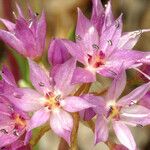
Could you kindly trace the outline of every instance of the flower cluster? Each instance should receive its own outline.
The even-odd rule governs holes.
[[[92,0],[93,4],[92,14],[90,19],[84,16],[80,9],[78,9],[78,15],[75,33],[75,41],[64,39],[52,39],[49,46],[48,53],[48,60],[51,66],[48,71],[40,61],[44,51],[46,31],[46,23],[44,10],[39,18],[28,5],[29,17],[27,20],[20,7],[17,4],[18,16],[15,23],[9,21],[4,19],[0,19],[1,22],[5,25],[8,31],[0,29],[0,39],[26,58],[29,64],[31,87],[20,87],[16,82],[13,75],[5,65],[1,70],[0,91],[0,148],[5,150],[28,149],[32,149],[32,142],[34,138],[32,134],[32,129],[48,124],[53,131],[60,137],[64,139],[72,149],[76,148],[75,144],[79,121],[81,120],[88,124],[89,122],[94,124],[93,131],[95,136],[94,143],[104,142],[113,149],[118,150],[124,149],[137,150],[137,147],[131,132],[127,126],[142,127],[150,124],[150,79],[148,70],[144,72],[138,68],[145,65],[148,69],[150,63],[150,52],[143,52],[132,49],[136,44],[142,33],[150,31],[150,29],[146,29],[129,32],[123,32],[122,13],[116,20],[113,16],[111,6],[111,0],[104,8],[99,0]],[[123,92],[125,88],[127,80],[126,73],[126,69],[133,69],[138,71],[147,81],[126,95]],[[98,77],[112,78],[112,84],[102,93],[95,93],[91,92],[90,87],[98,81]],[[119,141],[123,145],[119,145],[109,140],[109,133],[111,126]]]

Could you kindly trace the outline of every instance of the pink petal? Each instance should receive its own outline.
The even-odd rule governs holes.
[[[16,86],[16,82],[14,76],[13,75],[6,66],[3,66],[1,73],[1,75],[4,81],[13,86]]]
[[[138,105],[134,105],[126,108],[122,108],[121,111],[121,120],[123,120],[132,124],[136,126],[136,125],[139,126],[137,125],[141,126],[139,125],[144,126],[150,124],[150,110],[142,106]]]
[[[63,43],[71,55],[76,59],[84,64],[85,62],[85,57],[87,56],[85,51],[82,47],[81,45],[80,47],[80,45],[68,40],[62,40]]]
[[[55,73],[54,80],[56,84],[55,86],[56,90],[57,90],[61,91],[63,95],[67,95],[71,93],[74,88],[73,84],[72,86],[71,83],[72,78],[76,65],[76,60],[72,58],[70,59],[63,64],[59,66],[59,70],[58,68]]]
[[[113,127],[116,135],[121,144],[122,144],[128,148],[130,150],[136,150],[136,144],[132,135],[128,127],[123,123],[119,121],[114,121],[113,123]]]
[[[119,49],[132,49],[135,45],[139,39],[142,33],[147,32],[149,32],[150,30],[150,29],[142,29],[144,30],[139,30],[125,33],[122,35],[117,46]]]
[[[35,39],[32,32],[29,28],[27,23],[24,19],[20,18],[18,21],[17,19],[15,31],[15,36],[23,43],[26,50],[26,56],[31,57],[35,57],[36,54]]]
[[[113,24],[114,20],[112,9],[112,6],[111,1],[108,1],[106,8],[105,13],[104,23],[102,31],[104,32],[105,30]]]
[[[13,32],[15,28],[15,24],[11,22],[8,20],[0,18],[0,20],[7,28],[10,32]]]
[[[92,0],[93,5],[92,10],[91,22],[94,24],[99,32],[100,35],[101,32],[104,19],[104,9],[102,4],[100,0]]]
[[[30,70],[30,79],[33,85],[40,93],[45,94],[48,92],[50,92],[52,89],[50,81],[50,79],[46,73],[47,72],[43,69],[37,64],[33,61],[29,59],[28,59]]]
[[[77,67],[74,72],[73,76],[72,81],[73,84],[80,83],[87,83],[94,82],[96,79],[96,75],[89,71],[83,68],[79,67]]]
[[[66,97],[64,100],[60,101],[63,108],[67,111],[72,112],[76,112],[89,108],[93,106],[93,107],[95,106],[89,103],[83,99],[79,97],[73,96],[68,96],[70,97]]]
[[[16,7],[18,12],[19,17],[24,18],[23,12],[22,11],[19,5],[16,3]]]
[[[116,77],[113,81],[109,89],[108,90],[106,97],[107,101],[111,101],[114,100],[116,101],[122,93],[126,85],[126,74],[124,69],[123,67],[125,66],[121,66],[120,71]]]
[[[106,55],[108,57],[116,47],[116,45],[118,42],[121,36],[122,30],[122,15],[120,15],[120,16],[110,27],[105,30],[101,36],[100,41],[100,48]]]
[[[96,144],[100,142],[106,142],[107,141],[109,132],[107,120],[101,116],[98,116],[97,121],[96,119],[95,132],[95,138],[94,143]]]
[[[50,112],[47,111],[43,108],[34,113],[29,123],[28,122],[27,130],[29,131],[44,124],[48,121],[50,116]]]
[[[150,97],[150,92],[149,92],[140,100],[139,104],[149,109],[150,109],[150,99],[149,101]]]
[[[1,30],[0,31],[0,39],[2,40],[11,47],[16,50],[20,53],[22,54],[26,54],[26,51],[24,46],[22,42],[22,41],[19,40],[14,34],[7,31]]]
[[[42,11],[42,14],[37,24],[36,31],[36,37],[35,35],[36,41],[36,46],[37,56],[41,56],[44,50],[45,45],[46,31],[46,22],[45,13],[46,12]]]
[[[133,104],[131,103],[136,103],[147,93],[150,88],[150,82],[145,84],[144,84],[138,87],[127,95],[121,98],[117,103],[117,105],[123,106]]]
[[[58,39],[53,39],[50,44],[48,51],[48,60],[50,64],[54,65],[61,64],[68,60],[70,57],[70,55],[67,49],[63,43],[62,40]]]
[[[32,89],[26,88],[21,88],[23,89],[19,89],[19,93],[20,91],[21,95],[18,94],[17,96],[17,92],[15,93],[14,91],[13,95],[7,96],[12,103],[16,106],[22,110],[27,112],[31,112],[36,111],[41,108],[40,99],[41,98],[43,97],[39,94],[39,93]]]
[[[57,110],[59,111],[53,111],[50,117],[50,125],[53,131],[59,136],[65,139],[68,143],[69,145],[70,143],[70,139],[71,133],[73,126],[73,120],[71,115],[65,111],[61,109]]]
[[[122,49],[121,50],[117,50],[109,57],[107,61],[108,61],[107,63],[117,68],[117,66],[120,66],[120,63],[123,63],[125,68],[127,69],[130,68],[136,64],[138,64],[138,60],[139,61],[149,55],[149,52],[144,52],[132,50]]]

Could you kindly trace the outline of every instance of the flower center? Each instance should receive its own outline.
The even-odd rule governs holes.
[[[103,66],[105,62],[104,58],[105,60],[105,54],[101,51],[99,52],[92,55],[92,56],[88,54],[88,61],[89,65],[93,67],[93,68],[97,68],[101,66],[102,64]]]
[[[61,95],[55,95],[54,93],[50,92],[46,94],[46,97],[44,101],[44,107],[48,108],[49,110],[54,109],[60,107],[60,102],[59,102]]]
[[[16,128],[24,128],[26,125],[26,120],[23,118],[18,114],[14,114],[13,117],[15,121],[15,124]]]
[[[122,108],[115,106],[110,106],[110,107],[108,115],[110,118],[111,119],[119,119],[120,109]]]

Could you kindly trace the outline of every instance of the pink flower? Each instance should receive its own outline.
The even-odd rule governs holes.
[[[31,19],[26,20],[19,6],[17,5],[18,14],[18,18],[16,18],[16,23],[13,23],[5,19],[0,19],[1,22],[5,25],[8,30],[8,31],[0,29],[0,39],[4,41],[7,44],[18,52],[26,57],[35,58],[41,57],[42,53],[43,53],[45,44],[46,29],[46,25],[45,14],[43,10],[41,17],[38,19],[36,13],[33,12],[29,6],[28,5],[29,13],[29,18]]]
[[[55,79],[50,78],[44,70],[34,62],[30,60],[29,59],[30,73],[30,78],[34,87],[35,87],[37,91],[27,88],[18,88],[17,91],[20,95],[14,95],[14,93],[7,95],[8,98],[13,102],[22,110],[28,112],[35,112],[32,117],[28,125],[28,131],[32,130],[32,129],[40,126],[47,122],[49,122],[50,125],[53,131],[61,137],[63,137],[69,144],[70,142],[70,137],[73,125],[73,120],[71,114],[67,112],[77,112],[90,107],[93,106],[81,98],[77,96],[72,96],[75,85],[71,85],[71,81],[74,70],[76,66],[76,62],[74,59],[70,59],[63,64],[62,64],[56,72],[54,78]]]
[[[149,63],[149,59],[150,53],[143,52],[132,50],[133,47],[136,43],[140,37],[141,33],[149,31],[150,30],[145,30],[135,31],[127,33],[122,33],[122,14],[118,19],[114,20],[112,15],[110,1],[108,4],[106,10],[100,9],[101,13],[99,15],[98,9],[102,5],[97,1],[93,1],[94,5],[91,20],[88,20],[82,13],[78,8],[78,17],[76,29],[76,43],[68,40],[62,40],[61,44],[62,43],[72,56],[78,60],[82,65],[80,65],[84,67],[77,67],[74,74],[72,81],[74,83],[87,82],[91,82],[95,81],[96,73],[108,77],[115,77],[118,72],[120,67],[123,62],[125,69],[137,67],[143,63]],[[104,29],[100,32],[97,27],[98,23],[95,18],[100,18],[97,21],[101,20],[103,12],[105,16],[99,28]]]
[[[96,96],[97,104],[98,107],[94,111],[98,113],[98,115],[95,128],[95,144],[101,141],[107,141],[109,132],[109,128],[108,126],[111,122],[116,135],[121,144],[122,144],[130,150],[134,150],[136,149],[136,145],[133,137],[129,129],[126,125],[143,127],[144,126],[150,124],[150,110],[147,108],[141,105],[137,104],[141,98],[145,95],[150,88],[150,82],[140,86],[131,92],[127,95],[120,98],[119,98],[126,84],[126,78],[125,71],[123,71],[118,74],[118,75],[114,80],[108,91],[103,101],[101,96],[99,101],[97,97]],[[98,106],[101,103],[106,106],[102,107]],[[93,98],[94,100],[94,95]]]

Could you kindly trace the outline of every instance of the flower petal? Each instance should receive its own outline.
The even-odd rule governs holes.
[[[3,66],[1,73],[0,73],[4,81],[13,86],[16,86],[16,82],[14,76],[13,75],[6,66]]]
[[[107,101],[111,101],[114,100],[116,101],[122,93],[126,85],[126,74],[124,69],[123,66],[124,68],[123,64],[120,69],[120,71],[116,77],[113,81],[109,89],[108,90],[106,97]]]
[[[43,97],[39,94],[39,93],[32,89],[26,88],[22,88],[18,89],[19,94],[18,92],[18,95],[17,92],[14,92],[12,95],[6,96],[14,105],[24,111],[28,112],[32,112],[37,110],[41,108],[40,99],[41,98]]]
[[[11,22],[8,20],[0,18],[0,20],[7,28],[10,32],[13,32],[15,28],[15,24]]]
[[[104,9],[102,4],[100,0],[92,0],[93,5],[92,10],[91,22],[94,24],[99,32],[100,35],[101,31],[104,19]]]
[[[49,120],[50,116],[50,112],[47,111],[43,108],[34,113],[31,119],[28,124],[27,129],[29,131],[44,124]]]
[[[101,116],[98,116],[97,121],[96,119],[95,132],[95,138],[94,143],[96,144],[100,142],[106,142],[108,138],[109,130],[108,132],[109,128],[108,130],[108,124],[106,119]]]
[[[52,111],[52,113],[50,117],[50,125],[52,129],[56,134],[65,139],[68,143],[69,145],[70,143],[70,139],[71,133],[73,126],[73,121],[72,116],[68,113],[61,109],[57,110],[59,111]]]
[[[133,104],[131,103],[136,103],[147,93],[150,88],[150,82],[147,83],[142,85],[138,87],[127,95],[121,98],[117,103],[117,105],[123,106]]]
[[[42,14],[37,24],[36,29],[36,37],[35,35],[36,41],[36,51],[38,52],[37,55],[37,56],[41,56],[44,50],[45,45],[46,31],[46,23],[45,12],[43,11],[42,10]]]
[[[87,56],[85,50],[82,49],[84,48],[80,46],[80,45],[68,40],[62,40],[63,43],[71,55],[80,62],[84,63],[82,64],[86,63],[85,58]]]
[[[72,84],[81,83],[87,83],[94,82],[96,79],[96,75],[89,71],[83,68],[79,67],[77,67],[74,72],[72,80]]]
[[[107,57],[109,56],[116,47],[116,45],[118,42],[121,36],[122,32],[122,15],[120,15],[120,17],[108,28],[104,31],[100,38],[100,49],[104,52]]]
[[[54,80],[56,84],[55,86],[56,90],[60,90],[58,91],[62,92],[63,95],[67,95],[71,93],[74,88],[74,85],[71,85],[71,82],[72,78],[76,65],[76,60],[72,58],[70,59],[63,64],[58,67],[60,68],[56,69],[56,70],[54,78]]]
[[[132,135],[130,131],[126,125],[119,121],[114,121],[113,123],[113,127],[117,137],[121,144],[122,144],[128,148],[130,150],[136,150],[136,144]]]
[[[7,31],[1,30],[0,31],[0,39],[2,40],[11,47],[16,50],[20,53],[22,54],[26,54],[26,51],[24,46],[22,42],[22,40],[21,42],[18,38],[17,39],[15,35]]]
[[[63,43],[62,40],[58,39],[53,39],[50,44],[48,51],[48,59],[50,64],[54,65],[61,64],[68,60],[70,57],[70,55],[67,49]]]
[[[29,59],[28,59],[30,70],[30,79],[33,85],[40,93],[45,94],[51,90],[52,89],[50,81],[50,79],[46,73],[47,72],[43,69],[37,64],[33,61]]]
[[[89,108],[93,106],[95,106],[89,103],[83,99],[79,97],[73,96],[68,96],[70,97],[66,97],[64,100],[60,101],[60,102],[62,106],[66,111],[73,112],[77,112],[83,110],[87,108]]]
[[[149,32],[150,30],[150,29],[142,29],[144,30],[139,30],[130,32],[124,33],[119,40],[118,45],[117,43],[117,48],[120,49],[132,49],[135,45],[139,39],[142,33],[147,32]]]
[[[144,126],[150,124],[150,110],[142,106],[138,105],[134,105],[126,108],[122,108],[121,111],[121,120],[123,120],[136,125],[138,126],[139,125]]]

